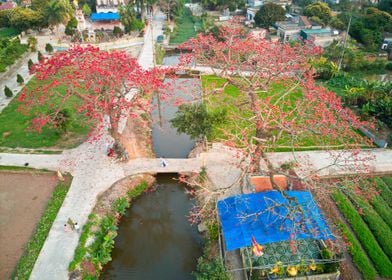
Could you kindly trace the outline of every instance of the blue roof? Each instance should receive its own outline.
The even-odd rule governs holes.
[[[224,239],[228,251],[250,246],[252,244],[251,239],[253,235],[259,244],[265,244],[296,239],[334,239],[328,226],[310,192],[302,191],[286,191],[287,196],[293,198],[288,201],[279,191],[264,192],[234,196],[218,202],[218,210],[220,221],[222,225]],[[286,218],[289,213],[288,209],[292,209],[295,200],[297,200],[301,210],[294,212],[297,214],[290,218]],[[298,227],[300,220],[303,226]]]
[[[120,18],[120,17],[119,13],[115,13],[110,12],[106,13],[92,13],[91,18],[92,21],[104,21],[119,20]]]

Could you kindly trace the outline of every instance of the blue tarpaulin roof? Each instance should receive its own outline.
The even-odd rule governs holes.
[[[279,191],[262,192],[235,196],[219,201],[217,206],[227,250],[228,251],[250,246],[252,244],[251,239],[253,235],[259,244],[264,244],[295,239],[334,239],[324,218],[321,213],[310,192],[302,191],[286,191],[287,196],[293,199],[288,200]],[[297,207],[295,211],[288,210]]]
[[[106,13],[92,13],[91,18],[92,21],[102,21],[119,20],[120,18],[120,17],[119,13],[115,13],[110,12]]]

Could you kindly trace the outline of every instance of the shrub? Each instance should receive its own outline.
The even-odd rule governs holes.
[[[207,223],[207,226],[209,238],[212,241],[217,241],[219,237],[219,230],[218,223],[215,221],[211,221]]]
[[[49,53],[52,53],[53,51],[53,46],[49,43],[48,42],[45,46],[45,51]]]
[[[7,98],[9,98],[13,96],[13,93],[11,89],[7,86],[5,86],[4,89],[4,93]]]
[[[368,227],[359,214],[350,202],[341,192],[333,192],[333,197],[340,210],[353,229],[362,245],[373,262],[375,267],[379,273],[383,277],[392,277],[392,272],[390,268],[392,264],[379,245],[372,234]]]
[[[386,64],[385,68],[390,71],[392,71],[392,62],[390,62]]]
[[[228,280],[230,279],[225,270],[220,260],[218,259],[209,260],[201,256],[198,260],[197,269],[193,274],[196,278],[198,280]]]
[[[128,197],[131,199],[138,197],[138,196],[146,190],[149,186],[147,182],[145,181],[144,181],[138,185],[133,189],[127,192]]]
[[[343,234],[346,238],[349,243],[348,247],[348,251],[352,257],[354,263],[358,269],[362,274],[365,280],[370,280],[375,279],[376,275],[376,272],[366,255],[358,241],[352,234],[348,227],[344,224],[343,223],[339,223],[338,225]]]
[[[30,48],[32,52],[35,52],[36,51],[37,39],[35,37],[31,36],[29,36],[27,40],[28,45]]]
[[[379,196],[374,196],[370,201],[374,209],[379,215],[379,216],[383,218],[390,228],[392,229],[392,209],[388,206],[383,198]]]
[[[113,28],[113,35],[117,37],[121,37],[123,34],[123,33],[120,27],[116,26]]]
[[[39,51],[38,50],[37,57],[37,58],[40,63],[43,59],[44,58],[41,52]]]
[[[392,206],[392,192],[389,188],[385,183],[383,179],[379,178],[375,178],[375,179],[377,186],[377,187],[380,192],[381,196],[386,202],[391,208]]]
[[[118,198],[113,204],[112,209],[113,211],[119,213],[119,214],[124,215],[126,213],[126,209],[130,206],[130,204],[126,198],[124,197],[120,198]]]
[[[17,79],[16,79],[18,84],[20,84],[20,85],[24,83],[24,81],[23,77],[19,74],[17,74]]]
[[[32,70],[32,66],[35,64],[33,62],[30,58],[28,61],[28,68],[30,72]]]

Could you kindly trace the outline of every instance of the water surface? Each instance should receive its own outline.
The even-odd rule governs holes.
[[[201,254],[201,237],[197,231],[197,227],[189,224],[187,216],[192,204],[184,190],[185,186],[172,179],[177,174],[161,174],[157,176],[156,191],[144,194],[135,201],[122,219],[112,254],[113,261],[105,267],[102,279],[153,280],[181,280],[194,279],[191,272],[195,270],[198,258]]]

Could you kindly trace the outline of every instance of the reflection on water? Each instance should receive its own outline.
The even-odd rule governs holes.
[[[190,226],[186,217],[192,205],[184,190],[184,186],[171,178],[177,175],[169,174],[157,175],[157,191],[145,194],[135,201],[122,219],[112,256],[114,260],[105,267],[102,279],[109,279],[166,280],[181,280],[194,279],[190,273],[195,270],[197,259],[201,254],[201,238],[195,226]]]
[[[174,80],[168,78],[165,82],[169,85],[167,90],[171,94],[163,94],[159,103],[156,97],[153,101],[154,108],[152,115],[153,120],[152,135],[154,146],[154,151],[157,157],[176,158],[185,158],[194,146],[195,142],[186,134],[177,134],[176,129],[171,127],[170,120],[173,119],[180,103],[193,101],[201,96],[201,85],[199,79],[191,78],[179,78]]]

